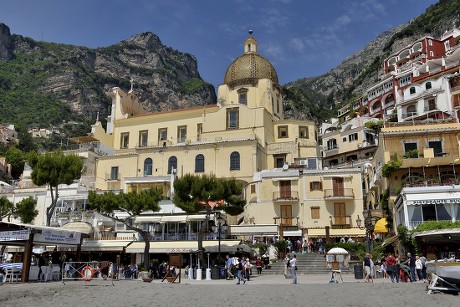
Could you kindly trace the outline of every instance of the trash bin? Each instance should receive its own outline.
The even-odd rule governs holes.
[[[217,266],[213,266],[211,269],[211,278],[212,280],[217,279],[219,279],[219,267]]]
[[[362,265],[356,264],[354,266],[354,271],[355,279],[363,279],[363,269]]]

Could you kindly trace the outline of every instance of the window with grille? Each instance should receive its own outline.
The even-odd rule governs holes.
[[[239,109],[237,108],[229,108],[231,109],[227,109],[227,129],[238,129],[239,127]]]
[[[195,161],[195,172],[200,173],[198,172],[203,172],[205,171],[204,162],[205,160],[203,155],[201,154],[200,154],[196,156]]]
[[[173,156],[168,159],[168,169],[167,173],[170,174],[171,174],[172,170],[177,170],[177,158],[174,156]]]
[[[153,162],[151,158],[146,158],[144,162],[144,176],[151,176],[152,174],[153,166]]]
[[[230,156],[230,170],[240,170],[240,154],[237,152],[232,152]]]

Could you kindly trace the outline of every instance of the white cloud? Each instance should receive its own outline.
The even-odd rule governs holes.
[[[289,43],[289,46],[294,49],[298,51],[303,51],[303,50],[305,46],[304,41],[303,43],[302,38],[295,37],[294,39],[293,37]]]
[[[277,44],[272,42],[268,42],[265,46],[263,46],[264,53],[265,53],[271,58],[279,58],[283,53],[282,48]]]

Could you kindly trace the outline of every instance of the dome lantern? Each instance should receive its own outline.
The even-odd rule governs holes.
[[[279,85],[276,71],[271,63],[257,52],[257,40],[252,35],[253,31],[249,29],[249,36],[244,43],[244,53],[230,64],[226,72],[224,79],[224,83],[231,87],[233,87],[242,84],[256,84],[259,79],[270,79],[275,85]]]

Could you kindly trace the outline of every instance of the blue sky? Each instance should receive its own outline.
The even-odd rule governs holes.
[[[259,53],[270,60],[277,70],[281,85],[304,77],[321,75],[336,67],[346,58],[363,47],[380,33],[418,16],[438,0],[226,0],[86,0],[66,1],[58,0],[0,0],[0,21],[8,25],[13,33],[45,41],[92,47],[108,46],[142,32],[153,32],[159,36],[163,44],[183,52],[191,53],[197,58],[199,71],[202,78],[216,86],[221,83],[228,65],[243,52],[242,44],[250,27],[259,43]]]

